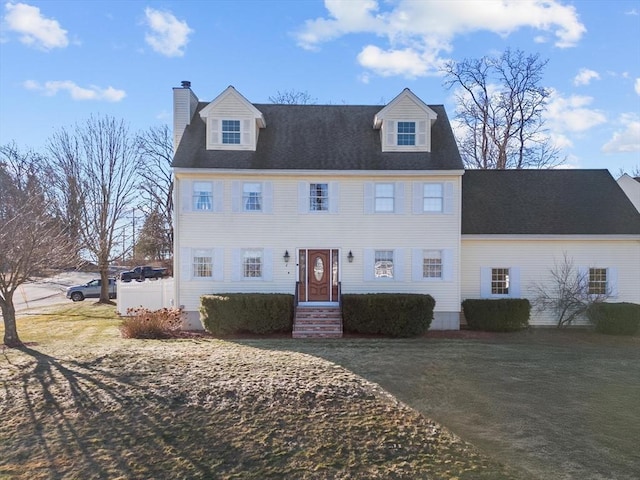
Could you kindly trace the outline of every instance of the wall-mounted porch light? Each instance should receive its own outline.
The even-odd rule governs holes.
[[[287,263],[288,263],[290,259],[290,255],[287,249],[284,254],[283,258],[286,264]]]
[[[348,262],[351,263],[353,262],[354,256],[351,250],[350,250],[347,257],[348,258]]]

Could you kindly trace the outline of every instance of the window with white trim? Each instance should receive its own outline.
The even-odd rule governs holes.
[[[262,211],[262,183],[244,183],[243,188],[242,199],[243,211]]]
[[[395,185],[392,183],[379,183],[374,186],[374,212],[391,213],[395,212]]]
[[[211,250],[193,250],[192,264],[193,268],[192,273],[193,278],[208,278],[213,277],[213,256]]]
[[[423,212],[442,212],[444,203],[444,189],[442,183],[425,183],[423,186]]]
[[[258,279],[263,277],[263,252],[259,249],[253,249],[249,250],[243,250],[242,255],[242,274],[243,278],[254,279]]]
[[[410,121],[398,121],[397,124],[397,146],[416,146],[416,122]]]
[[[608,292],[608,287],[607,268],[589,268],[588,289],[588,293],[592,295],[606,295]]]
[[[374,250],[374,278],[394,278],[394,254],[393,250]]]
[[[434,279],[439,279],[443,278],[443,271],[442,252],[439,250],[424,250],[423,255],[422,274],[423,278]]]
[[[510,279],[510,275],[509,268],[492,268],[491,273],[491,295],[509,295]]]
[[[223,119],[221,123],[222,125],[221,131],[222,139],[223,144],[241,144],[241,139],[240,120],[225,120]]]
[[[213,208],[213,186],[211,182],[203,182],[195,181],[193,184],[193,210],[198,211],[211,211]]]
[[[309,187],[309,211],[329,211],[329,187],[327,183],[311,183]]]

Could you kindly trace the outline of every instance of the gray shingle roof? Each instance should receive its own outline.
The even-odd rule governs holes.
[[[462,234],[640,234],[640,215],[619,186],[607,170],[467,170],[463,176],[462,200]]]
[[[186,129],[174,157],[173,166],[188,168],[259,169],[344,170],[462,170],[463,166],[444,107],[440,105],[429,105],[439,116],[432,127],[432,152],[381,152],[380,131],[373,129],[374,116],[385,106],[296,105],[254,104],[264,115],[268,127],[260,130],[256,151],[225,151],[205,150],[205,124],[198,113],[208,103],[200,103],[191,123]]]

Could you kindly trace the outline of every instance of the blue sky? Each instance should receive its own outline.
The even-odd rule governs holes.
[[[640,0],[610,1],[519,0],[515,1],[318,0],[282,1],[58,1],[9,1],[1,4],[0,59],[0,144],[16,141],[20,147],[42,150],[48,137],[60,127],[70,127],[94,114],[110,115],[128,120],[132,131],[171,122],[172,88],[189,79],[200,100],[211,100],[231,84],[253,103],[265,103],[279,91],[292,90],[306,91],[318,103],[349,104],[380,104],[390,101],[406,86],[429,104],[444,104],[451,119],[455,114],[453,92],[444,88],[437,71],[440,61],[495,55],[508,47],[550,59],[542,85],[553,90],[545,118],[551,135],[570,168],[608,168],[614,175],[640,167]]]

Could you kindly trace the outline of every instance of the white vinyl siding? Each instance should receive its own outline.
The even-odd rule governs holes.
[[[176,199],[175,232],[177,253],[181,246],[195,246],[205,248],[220,247],[224,249],[225,283],[199,282],[176,283],[180,293],[175,302],[191,312],[198,312],[201,295],[219,292],[293,294],[297,277],[297,251],[302,248],[339,250],[339,279],[344,293],[429,293],[437,300],[436,311],[447,312],[460,311],[459,287],[457,283],[459,264],[460,215],[426,215],[418,219],[411,212],[411,176],[358,175],[332,171],[332,175],[310,174],[303,179],[288,172],[283,175],[271,172],[211,172],[195,173],[177,170],[176,175]],[[224,207],[220,214],[206,214],[184,212],[179,201],[185,179],[223,183]],[[451,250],[452,281],[412,281],[412,253],[413,248]],[[272,251],[272,281],[234,279],[234,256],[234,250],[254,247]],[[394,259],[394,279],[364,281],[364,249],[386,249],[403,250],[403,260]],[[364,185],[366,184],[391,183],[395,185],[397,214],[365,214]],[[272,185],[272,212],[245,212],[240,209],[242,202],[238,199],[236,208],[232,208],[235,181],[236,198],[241,199],[242,183],[262,183],[265,211],[267,203],[267,185]],[[299,211],[307,209],[309,183],[330,183],[330,210],[337,207],[339,213]],[[458,201],[460,175],[433,176],[425,174],[420,181],[452,182],[456,186],[454,198]],[[286,250],[290,253],[291,260],[287,265],[282,258]],[[401,200],[398,185],[404,185],[405,197]],[[353,253],[353,262],[347,262],[349,250]],[[335,203],[331,193],[337,193]],[[301,189],[303,200],[299,199]]]
[[[640,243],[635,239],[604,239],[577,236],[573,237],[551,236],[547,238],[492,238],[488,235],[484,238],[471,238],[462,236],[461,277],[461,299],[482,298],[481,292],[480,271],[482,267],[507,266],[517,265],[520,269],[520,293],[518,297],[533,300],[536,294],[534,288],[536,284],[551,285],[553,281],[551,275],[555,265],[561,265],[565,255],[572,260],[575,268],[587,273],[590,267],[607,268],[608,286],[612,293],[609,302],[623,302],[640,303],[640,283],[638,279],[638,265],[640,265]],[[539,310],[532,307],[530,325],[551,326],[556,324],[556,314],[550,310]],[[578,320],[579,325],[588,324],[588,318],[583,317]]]

